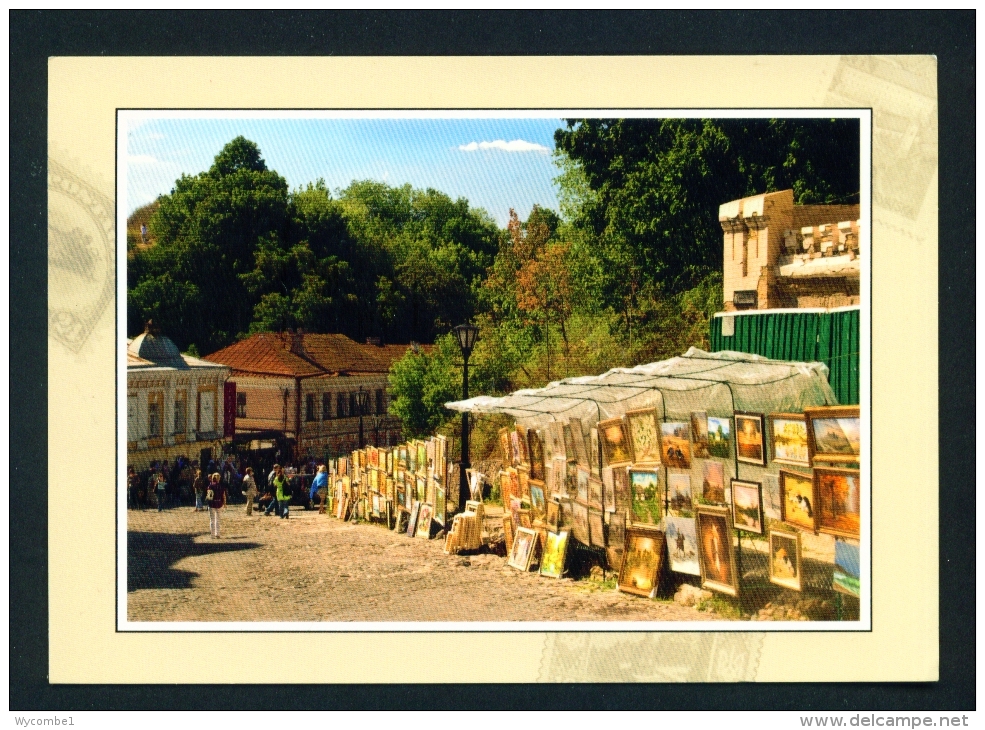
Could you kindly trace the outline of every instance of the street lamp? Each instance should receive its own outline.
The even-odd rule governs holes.
[[[468,387],[468,361],[472,351],[478,339],[478,328],[469,322],[452,328],[463,354],[463,400],[467,400],[469,396]],[[462,412],[462,446],[460,470],[459,505],[459,511],[464,512],[466,503],[469,493],[468,478],[466,472],[471,466],[469,459],[469,414],[466,410]]]
[[[369,395],[369,393],[360,386],[356,396],[356,403],[359,414],[359,449],[364,448],[363,418],[366,411]]]

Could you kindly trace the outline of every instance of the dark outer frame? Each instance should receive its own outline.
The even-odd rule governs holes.
[[[768,463],[767,443],[768,439],[767,432],[766,415],[762,413],[739,411],[734,411],[733,416],[733,438],[735,453],[735,457],[738,462],[765,467]],[[740,418],[758,419],[760,424],[760,430],[762,454],[762,460],[754,460],[747,457],[740,456],[738,436],[740,430],[738,422]]]
[[[811,683],[745,684],[740,694],[729,684],[703,684],[699,694],[687,685],[586,685],[441,685],[439,691],[368,685],[309,685],[304,692],[287,692],[282,684],[224,685],[218,694],[212,685],[50,685],[47,680],[47,490],[40,490],[32,508],[10,522],[10,626],[9,706],[10,710],[93,710],[426,709],[579,709],[830,710],[974,709],[975,705],[975,600],[966,583],[975,568],[975,513],[965,508],[974,498],[974,462],[965,457],[974,450],[974,354],[975,248],[975,156],[968,154],[968,140],[975,139],[975,11],[667,11],[577,12],[537,11],[480,12],[342,11],[223,12],[219,11],[14,11],[10,12],[10,300],[19,302],[10,312],[10,411],[17,414],[17,427],[10,432],[10,477],[26,474],[47,461],[47,394],[46,69],[50,55],[468,55],[805,54],[927,53],[938,56],[940,221],[948,221],[948,256],[939,257],[939,338],[941,357],[938,375],[940,420],[959,427],[940,439],[940,482],[952,485],[953,499],[940,501],[940,572],[941,680],[936,683]]]

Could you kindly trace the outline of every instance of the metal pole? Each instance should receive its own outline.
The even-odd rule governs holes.
[[[466,504],[469,494],[468,478],[466,472],[471,466],[469,459],[469,413],[466,409],[462,414],[462,448],[461,453],[459,499],[459,511],[464,513]],[[468,385],[468,355],[463,352],[463,400],[467,400],[469,396]]]

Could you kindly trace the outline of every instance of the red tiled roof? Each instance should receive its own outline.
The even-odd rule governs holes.
[[[406,353],[410,345],[390,345],[380,346],[358,343],[341,334],[312,334],[294,335],[287,333],[266,333],[254,335],[205,357],[205,360],[230,366],[234,372],[245,374],[251,373],[303,377],[340,373],[387,373],[392,364]],[[433,346],[421,346],[424,351],[430,351]]]

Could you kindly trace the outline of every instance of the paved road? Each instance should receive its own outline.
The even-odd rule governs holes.
[[[409,538],[376,525],[343,523],[330,516],[298,510],[288,520],[244,514],[240,506],[222,510],[222,540],[210,539],[208,515],[188,507],[165,511],[129,511],[128,516],[128,617],[136,621],[610,621],[622,620],[701,621],[720,617],[665,601],[645,599],[620,593],[595,580],[550,579],[508,568],[505,558],[491,554],[464,557],[444,555],[441,541]]]

